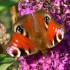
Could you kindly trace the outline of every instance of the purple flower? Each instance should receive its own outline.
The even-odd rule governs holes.
[[[32,67],[36,67],[38,63],[38,61],[35,61],[31,64],[29,65]]]
[[[25,60],[23,56],[21,56],[17,59],[20,61],[21,61]]]
[[[54,54],[51,50],[51,58],[54,58]]]
[[[29,65],[25,65],[23,68],[23,70],[30,70],[30,66]]]
[[[61,59],[63,64],[67,64],[66,63],[68,60],[68,56],[65,56]]]
[[[40,63],[44,63],[45,59],[44,55],[43,57],[42,57],[37,61]]]
[[[49,57],[48,56],[45,60],[45,61],[47,64],[51,64],[52,63],[52,59]]]
[[[22,7],[21,1],[20,3],[19,1],[18,7],[18,11],[21,11],[22,10],[21,6]]]
[[[60,61],[55,59],[55,57],[52,61],[52,65],[55,69],[57,66],[59,62],[60,64]]]
[[[53,58],[58,59],[59,59],[59,53],[57,52],[53,55],[56,57]]]
[[[54,4],[53,2],[54,6],[60,6],[60,0],[55,0]]]
[[[42,65],[42,70],[48,70],[50,68],[50,64],[49,66],[48,64],[44,62]]]
[[[64,70],[64,65],[65,64],[59,63],[56,69],[57,70]]]
[[[64,70],[65,69],[65,65],[68,63],[66,62],[70,63],[70,62],[68,62],[70,57],[68,53],[64,53],[64,57],[63,55],[60,59],[60,55],[62,55],[56,51],[53,55],[53,51],[51,51],[51,55],[43,56],[37,60],[32,59],[34,60],[30,60],[34,62],[28,63],[30,64],[27,63],[25,58],[23,56],[19,57],[19,58],[21,65],[20,70],[42,70],[40,69],[45,70],[54,70],[52,69],[57,70]],[[29,56],[28,55],[28,57],[29,57]],[[52,56],[52,57],[51,58],[51,56]]]

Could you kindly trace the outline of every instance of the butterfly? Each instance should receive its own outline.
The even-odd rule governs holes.
[[[51,15],[49,13],[42,9],[39,10],[31,14],[26,15],[22,16],[19,16],[16,21],[14,25],[13,26],[13,30],[14,32],[11,39],[10,43],[11,47],[12,45],[18,48],[22,49],[28,54],[29,54],[29,50],[33,51],[31,52],[33,53],[37,53],[35,52],[40,51],[45,54],[46,52],[47,54],[47,49],[53,48],[57,43],[61,42],[61,41],[64,37],[64,25],[63,24],[59,24],[54,21],[53,17],[51,17]],[[9,51],[8,49],[7,51]]]

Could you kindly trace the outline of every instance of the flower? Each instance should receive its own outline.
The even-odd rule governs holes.
[[[50,57],[46,57],[48,58],[45,58],[45,62],[48,64],[51,64],[52,63],[52,59]]]
[[[54,70],[52,69],[57,70],[65,70],[63,69],[68,68],[64,66],[68,63],[66,62],[70,63],[69,57],[70,57],[68,53],[64,53],[64,56],[60,57],[61,55],[62,54],[57,52],[59,51],[55,51],[55,53],[53,51],[49,51],[51,52],[50,56],[49,54],[45,56],[46,55],[42,55],[38,60],[32,59],[34,60],[31,59],[31,63],[28,63],[25,57],[21,56],[20,58],[19,56],[19,60],[21,64],[20,70],[48,70],[46,69],[50,70]],[[54,57],[52,59],[52,53],[53,55]],[[28,55],[29,59],[32,57],[32,55],[30,58]],[[39,52],[38,54],[40,54]],[[56,54],[56,58],[55,56]],[[35,58],[35,55],[34,56]],[[38,58],[38,57],[37,56],[37,58]],[[53,54],[53,53],[54,53],[54,54]],[[29,61],[30,61],[30,60],[29,60]]]
[[[42,66],[42,70],[48,70],[50,67],[51,66],[46,63],[43,63]]]
[[[42,57],[37,61],[40,63],[44,63],[45,59],[44,55],[43,57]]]
[[[36,67],[38,63],[38,61],[35,61],[29,65],[32,67]]]
[[[65,64],[59,63],[56,69],[57,70],[64,70],[64,65]]]
[[[3,45],[7,45],[10,40],[11,37],[9,33],[8,34],[6,28],[1,22],[0,24],[0,44]]]

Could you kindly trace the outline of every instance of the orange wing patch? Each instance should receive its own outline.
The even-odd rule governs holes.
[[[58,26],[53,20],[49,20],[51,21],[49,22],[47,31],[46,36],[47,42],[50,43],[50,41],[53,41],[57,31],[58,27]]]

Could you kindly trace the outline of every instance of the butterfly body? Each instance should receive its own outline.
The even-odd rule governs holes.
[[[19,36],[19,40],[18,41],[22,40],[21,41],[23,43],[25,43],[21,45],[21,44],[19,41],[19,44],[17,43],[16,42],[18,48],[20,48],[18,46],[22,45],[21,46],[22,49],[26,50],[27,46],[26,48],[26,45],[29,46],[27,50],[28,52],[29,47],[31,50],[32,46],[34,51],[36,49],[42,51],[42,53],[47,53],[47,49],[50,48],[51,48],[55,45],[54,42],[55,35],[57,40],[60,38],[58,37],[57,37],[60,33],[61,38],[62,36],[62,31],[64,36],[64,31],[61,30],[61,28],[64,29],[63,26],[64,25],[58,25],[52,18],[49,13],[48,13],[42,9],[40,10],[39,10],[35,12],[32,14],[25,15],[18,18],[14,26],[14,32],[20,33],[22,36],[26,36],[21,38]],[[23,33],[21,34],[22,33],[18,30],[16,30],[18,26],[22,26],[23,28]],[[11,41],[13,42],[9,44],[13,45],[13,43],[15,39]],[[28,42],[29,44],[30,45],[27,44]],[[33,41],[33,45],[32,43]]]

